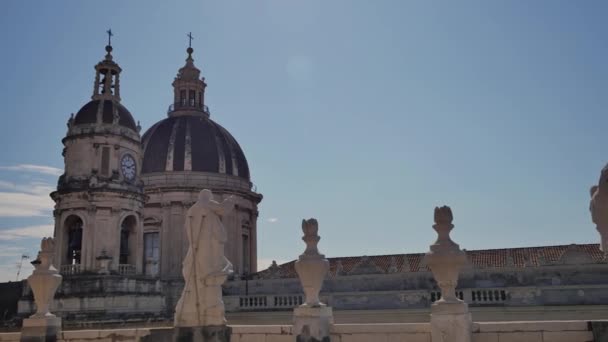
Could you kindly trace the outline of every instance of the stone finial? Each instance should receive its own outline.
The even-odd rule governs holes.
[[[317,245],[320,240],[320,236],[318,236],[318,223],[316,219],[312,218],[308,220],[302,219],[302,230],[305,235],[301,238],[306,244],[306,249],[303,255],[314,256],[320,255],[318,249]]]
[[[107,253],[105,249],[101,250],[101,255],[96,258],[97,259],[99,263],[99,267],[98,274],[107,275],[111,274],[110,273],[110,262],[112,261],[112,257],[110,257]]]
[[[450,232],[454,226],[452,223],[453,217],[451,209],[446,206],[441,207],[436,207],[434,213],[435,223],[432,227],[438,232],[438,238],[434,244],[430,246],[430,250],[425,257],[427,266],[431,269],[436,281],[442,292],[442,299],[438,302],[462,302],[456,297],[455,290],[457,284],[459,272],[466,263],[466,255],[450,237]]]
[[[302,239],[306,244],[306,249],[295,264],[295,268],[301,282],[306,298],[305,302],[302,306],[308,306],[313,307],[324,306],[319,299],[319,294],[325,277],[329,269],[329,262],[324,255],[320,254],[317,245],[320,239],[318,235],[318,223],[316,219],[312,218],[308,220],[302,220],[302,231],[305,233]]]
[[[270,278],[275,279],[273,278],[278,278],[280,275],[280,267],[277,263],[276,260],[273,260],[271,265],[268,268],[270,274]]]
[[[29,317],[23,320],[21,331],[21,341],[54,341],[59,340],[58,336],[61,330],[61,318],[57,317],[49,311],[50,304],[61,281],[62,277],[52,265],[55,247],[55,243],[54,238],[42,238],[40,251],[37,259],[31,263],[35,268],[32,274],[27,279],[29,286],[31,287],[36,305],[36,313]]]
[[[331,308],[320,302],[319,295],[324,280],[329,270],[329,262],[318,250],[317,245],[320,239],[318,235],[318,223],[316,219],[312,218],[311,219],[302,221],[302,228],[304,235],[302,239],[306,244],[306,250],[299,257],[295,264],[295,268],[303,288],[305,295],[305,302],[294,310],[294,324],[293,329],[297,341],[307,342],[322,341],[329,341],[330,327],[333,322],[333,314]]]
[[[430,268],[441,291],[441,299],[431,305],[431,335],[433,341],[452,342],[471,342],[471,336],[472,323],[467,304],[457,298],[455,290],[458,282],[459,273],[467,262],[466,255],[450,237],[449,233],[454,228],[452,211],[448,206],[435,208],[434,216],[435,222],[433,228],[438,232],[438,238],[434,244],[430,246],[430,250],[425,257],[426,264]]]
[[[56,317],[48,311],[50,302],[54,297],[54,295],[62,279],[57,270],[52,265],[53,256],[54,256],[55,243],[53,238],[42,238],[41,245],[41,249],[36,260],[32,262],[35,268],[32,274],[27,279],[30,286],[34,294],[35,303],[37,307],[37,312],[30,318],[35,318]]]
[[[593,223],[596,224],[596,228],[600,234],[601,242],[600,249],[606,254],[608,254],[608,164],[601,171],[599,180],[597,185],[593,185],[590,190],[591,199],[590,202],[590,210]]]
[[[68,131],[70,129],[71,129],[74,124],[74,113],[71,113],[70,117],[67,122]]]

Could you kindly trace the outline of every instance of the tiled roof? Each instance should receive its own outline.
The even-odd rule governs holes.
[[[536,247],[495,249],[466,251],[467,258],[474,269],[493,268],[519,268],[568,263],[568,261],[597,263],[605,261],[604,255],[597,244],[574,244],[567,245]],[[340,275],[388,273],[428,271],[429,269],[423,264],[424,252],[414,254],[402,254],[344,257],[328,258],[330,265],[329,277]],[[294,267],[295,260],[273,267],[271,267],[254,275],[255,278],[293,278],[297,277]],[[563,257],[567,253],[568,257]]]

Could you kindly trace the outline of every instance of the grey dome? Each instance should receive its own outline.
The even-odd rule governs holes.
[[[97,113],[101,112],[102,123],[108,124],[112,124],[114,119],[114,113],[116,110],[119,116],[118,124],[131,129],[137,132],[136,124],[130,112],[122,105],[116,101],[108,100],[103,100],[97,99],[89,102],[82,107],[74,117],[74,125],[85,124],[94,124],[97,120]]]
[[[227,130],[207,117],[200,115],[181,115],[167,118],[157,123],[147,130],[142,139],[144,154],[142,173],[181,171],[194,171],[227,174],[237,176],[249,180],[250,178],[248,165],[245,156],[238,143]]]

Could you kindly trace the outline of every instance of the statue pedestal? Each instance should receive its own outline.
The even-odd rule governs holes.
[[[61,318],[58,317],[54,316],[46,316],[38,318],[30,318],[24,319],[21,331],[21,342],[54,342],[59,340],[58,335],[61,331]]]
[[[141,337],[141,342],[230,342],[230,340],[232,329],[225,325],[220,325],[218,326],[183,327],[165,328],[156,328],[150,329],[150,334],[145,336]]]
[[[462,302],[443,302],[439,301],[431,305],[431,333],[433,342],[472,342],[472,320],[466,303]]]
[[[301,306],[294,309],[294,315],[293,334],[296,335],[296,342],[330,342],[330,328],[333,323],[333,315],[332,308],[327,306],[312,307]]]
[[[220,326],[185,327],[175,327],[174,329],[173,342],[230,342],[231,328],[225,325]]]

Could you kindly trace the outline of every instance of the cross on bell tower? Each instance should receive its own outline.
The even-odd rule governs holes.
[[[189,48],[191,48],[191,44],[193,39],[194,39],[191,32],[190,31],[187,35],[189,39]]]

